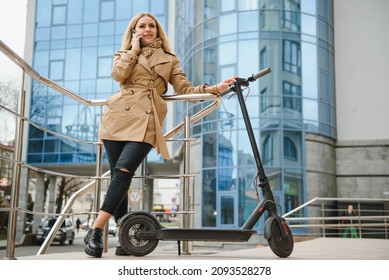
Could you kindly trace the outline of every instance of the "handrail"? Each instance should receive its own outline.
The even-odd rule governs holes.
[[[288,212],[281,216],[285,218],[286,218],[292,214],[312,204],[317,201],[337,201],[354,202],[366,202],[385,201],[389,201],[389,199],[379,198],[340,198],[322,197],[315,197],[309,201]]]
[[[350,224],[333,223],[334,221],[347,220],[357,222],[352,224],[353,227],[358,228],[360,238],[362,238],[362,234],[366,235],[371,234],[377,234],[377,232],[372,233],[372,232],[367,233],[366,230],[370,230],[373,228],[377,228],[381,227],[385,229],[378,234],[384,234],[386,240],[389,238],[389,215],[385,214],[389,211],[384,211],[382,215],[361,215],[372,211],[376,212],[376,210],[368,210],[360,209],[360,203],[367,202],[377,202],[388,203],[389,199],[381,198],[344,198],[322,197],[316,197],[281,216],[288,222],[290,229],[320,229],[322,233],[321,236],[325,237],[332,234],[325,231],[327,230],[325,229],[336,230],[343,228],[350,227]],[[342,201],[351,204],[358,203],[358,209],[353,208],[357,216],[336,216],[338,215],[327,216],[326,213],[337,212],[342,211],[343,213],[346,209],[338,210],[340,209],[325,209],[325,202],[333,202],[335,201]],[[298,211],[311,206],[317,206],[317,201],[321,206],[320,212],[323,214],[321,216],[295,217],[289,217]],[[304,235],[312,234],[312,232],[308,234],[306,232]],[[361,231],[365,228],[365,232]]]
[[[34,79],[75,100],[85,105],[92,106],[101,106],[105,105],[106,99],[87,99],[60,85],[59,85],[45,77],[40,75],[39,73],[32,68],[29,64],[10,48],[0,39],[0,50],[17,65],[23,70],[30,76]],[[200,101],[214,99],[216,96],[213,94],[206,93],[204,94],[193,94],[173,95],[169,95],[163,96],[164,100],[169,101]]]
[[[42,76],[36,71],[23,59],[18,55],[0,39],[0,49],[6,56],[23,70],[22,91],[24,93],[24,78],[26,74],[35,80],[43,84],[52,88],[56,91],[65,95],[86,106],[102,106],[106,105],[106,100],[102,99],[94,100],[83,98],[72,91]],[[194,115],[185,120],[189,119],[189,123],[185,124],[185,121],[175,127],[164,135],[165,138],[170,138],[185,128],[185,125],[189,125],[194,123],[203,117],[219,107],[222,102],[221,96],[227,93],[217,95],[206,93],[200,94],[166,95],[161,97],[167,101],[184,101],[189,102],[211,100],[215,101]],[[75,193],[71,197],[63,209],[61,214],[49,234],[38,253],[39,254],[45,252],[49,244],[53,240],[55,235],[63,221],[64,215],[71,207],[75,199],[90,189],[94,184],[98,184],[96,189],[95,196],[97,195],[100,186],[101,172],[101,156],[102,158],[101,147],[102,143],[98,142],[89,143],[100,145],[97,161],[96,174],[95,179]],[[7,242],[7,257],[11,259],[14,257],[16,222],[16,217],[14,209],[18,209],[17,204],[19,198],[18,191],[15,191],[14,198],[11,207],[11,216],[9,230],[9,234],[12,238]],[[13,163],[16,167],[13,178],[20,178],[20,167],[23,165],[29,167],[21,161],[21,150],[16,155],[17,160],[13,160]],[[19,108],[19,114],[15,113],[19,118],[21,123],[18,127],[19,132],[23,132],[24,121],[26,121],[33,125],[38,126],[27,119],[24,115],[24,105],[23,108]],[[69,137],[55,132],[52,133],[60,137]],[[95,208],[97,208],[98,200],[94,200]],[[41,172],[45,170],[39,169]]]
[[[38,252],[37,255],[44,254],[49,246],[52,242],[54,239],[57,232],[60,228],[66,216],[62,215],[57,218],[57,219],[55,223],[51,229],[46,239],[45,239]],[[71,207],[77,198],[82,195],[88,192],[93,186],[94,188],[95,181],[92,181],[84,187],[72,194],[62,211],[61,214],[66,213],[71,210]],[[104,177],[109,175],[110,171],[108,171],[102,175],[104,176]]]

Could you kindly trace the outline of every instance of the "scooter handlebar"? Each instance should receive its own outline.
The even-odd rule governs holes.
[[[253,82],[262,77],[266,75],[271,72],[271,68],[267,67],[258,72],[259,73],[254,74],[246,79],[243,80],[248,84],[249,82]],[[232,92],[234,87],[232,85],[230,88],[223,92],[219,94],[219,96],[223,96],[228,94],[228,93]]]
[[[261,71],[257,73],[252,75],[253,76],[247,79],[248,80],[251,82],[256,80],[266,75],[271,72],[271,69],[268,67],[261,70]]]

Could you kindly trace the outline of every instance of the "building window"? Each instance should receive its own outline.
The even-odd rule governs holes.
[[[282,27],[287,29],[291,31],[294,31],[299,32],[301,28],[300,11],[300,4],[297,2],[293,0],[284,0],[283,3],[283,9],[281,21],[282,25]]]
[[[114,2],[113,0],[109,0],[107,1],[101,1],[100,4],[100,21],[104,21],[113,20],[114,18]]]
[[[99,57],[98,60],[98,72],[97,74],[99,78],[105,77],[109,77],[111,76],[111,72],[112,58],[109,56],[105,56],[103,57]]]
[[[264,47],[260,52],[260,69],[264,69],[265,68],[267,64],[266,57],[266,47]]]
[[[267,88],[263,88],[262,90],[261,88],[260,95],[261,98],[260,103],[260,108],[261,112],[264,112],[266,109],[268,105],[267,104],[267,97],[266,99],[267,93]]]
[[[213,0],[209,1],[205,1],[204,6],[204,19],[208,19],[216,16],[218,12],[218,0]]]
[[[292,41],[284,40],[283,43],[283,70],[289,72],[301,75],[301,47],[300,43]]]
[[[293,142],[289,137],[284,137],[284,158],[287,159],[295,161],[297,161],[297,150],[296,146]]]
[[[50,62],[50,66],[49,71],[50,75],[49,75],[51,80],[63,80],[64,70],[64,60],[51,60]]]
[[[54,5],[52,9],[52,25],[62,25],[66,24],[67,13],[67,9],[66,5]]]
[[[260,16],[260,29],[263,30],[265,29],[266,25],[266,10],[265,12],[266,7],[266,3],[261,7]]]
[[[285,82],[284,80],[283,85],[283,105],[284,109],[289,109],[297,111],[301,113],[302,108],[301,107],[301,86],[292,84],[293,83]]]
[[[263,163],[269,165],[271,165],[273,158],[273,137],[269,135],[267,135],[263,143]]]
[[[234,11],[236,9],[235,6],[235,0],[224,0],[219,2],[222,2],[220,3],[221,7],[221,11],[222,13],[227,12]]]

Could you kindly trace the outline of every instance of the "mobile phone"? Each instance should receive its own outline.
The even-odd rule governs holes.
[[[132,35],[134,36],[137,32],[135,29],[132,29]]]

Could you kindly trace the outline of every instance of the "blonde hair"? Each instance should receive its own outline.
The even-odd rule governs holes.
[[[133,17],[129,23],[125,32],[123,36],[121,48],[123,50],[130,50],[132,47],[131,41],[132,39],[132,30],[135,29],[136,25],[140,18],[147,16],[153,19],[156,25],[157,31],[157,37],[161,38],[163,43],[162,44],[162,49],[166,52],[173,54],[174,54],[169,42],[166,34],[162,26],[158,20],[153,14],[146,12],[142,12]]]

